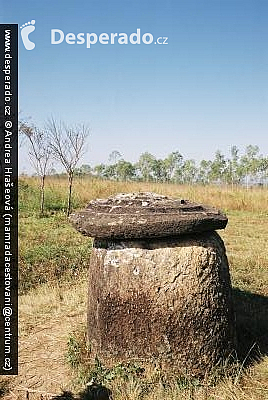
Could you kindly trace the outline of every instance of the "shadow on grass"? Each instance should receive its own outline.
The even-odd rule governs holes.
[[[110,390],[104,386],[95,383],[89,386],[84,390],[79,393],[78,396],[74,396],[72,392],[66,391],[65,391],[61,394],[53,397],[52,399],[55,400],[112,400],[112,394]]]
[[[251,292],[234,289],[233,294],[234,305],[236,317],[238,354],[239,360],[247,364],[256,361],[262,356],[268,355],[268,297],[263,296],[251,293]]]

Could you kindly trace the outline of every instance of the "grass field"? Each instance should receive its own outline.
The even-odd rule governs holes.
[[[20,224],[19,228],[20,248],[20,332],[21,341],[20,362],[20,375],[16,378],[3,378],[0,384],[0,391],[8,397],[20,396],[29,388],[32,398],[46,393],[59,394],[61,390],[81,391],[86,380],[83,355],[85,351],[84,333],[87,289],[87,269],[90,253],[91,241],[73,230],[69,224],[64,213],[66,205],[67,183],[66,179],[53,177],[47,180],[46,195],[46,217],[39,218],[38,213],[39,194],[37,178],[25,178],[20,179]],[[228,214],[229,222],[225,230],[219,232],[225,243],[230,266],[237,322],[239,359],[229,377],[224,369],[219,379],[208,378],[201,382],[192,382],[170,377],[156,376],[154,372],[145,377],[140,377],[132,371],[122,374],[120,368],[115,371],[108,371],[110,378],[103,381],[112,391],[114,400],[146,399],[151,400],[191,399],[210,400],[222,399],[253,400],[268,399],[268,192],[266,188],[252,188],[248,190],[244,188],[211,186],[182,186],[167,184],[115,182],[103,181],[87,178],[78,178],[74,185],[74,208],[83,208],[92,198],[104,198],[117,192],[150,191],[200,202],[218,207]],[[35,381],[32,376],[40,377]]]

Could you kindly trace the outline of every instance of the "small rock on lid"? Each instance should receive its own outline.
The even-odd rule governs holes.
[[[217,209],[197,203],[193,203],[188,200],[180,199],[175,199],[155,193],[147,192],[140,192],[136,193],[122,193],[103,199],[91,200],[85,210],[70,215],[70,221],[75,228],[85,235],[101,239],[139,239],[167,237],[176,236],[207,231],[213,231],[217,229],[224,229],[228,221],[227,217]]]

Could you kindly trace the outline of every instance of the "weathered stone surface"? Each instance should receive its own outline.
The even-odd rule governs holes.
[[[157,362],[183,373],[187,372],[193,375],[202,375],[233,350],[235,338],[229,271],[224,245],[217,233],[213,232],[171,238],[163,240],[125,241],[104,242],[106,248],[98,247],[93,248],[89,271],[88,318],[88,333],[92,348],[92,355],[97,354],[106,363],[137,359]],[[95,246],[101,246],[102,242],[96,241]]]
[[[179,199],[175,200],[171,198],[153,193],[136,193],[124,194],[122,193],[104,200],[102,199],[91,201],[85,210],[75,213],[70,216],[70,220],[74,227],[82,233],[86,235],[98,238],[115,239],[129,239],[166,237],[182,235],[192,232],[198,232],[211,231],[225,228],[228,218],[217,209],[199,204],[192,203],[187,200]]]
[[[92,251],[89,272],[88,319],[88,334],[92,349],[92,356],[97,355],[107,364],[134,359],[145,361],[154,361],[178,372],[201,376],[234,349],[235,334],[228,263],[223,242],[214,230],[224,228],[228,221],[226,216],[216,209],[180,199],[176,200],[153,193],[122,193],[104,200],[91,201],[85,210],[71,215],[70,220],[77,230],[86,235],[94,237],[94,247]]]

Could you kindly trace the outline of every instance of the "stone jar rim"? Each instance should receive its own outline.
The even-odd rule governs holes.
[[[180,198],[173,198],[159,194],[150,192],[135,192],[133,193],[121,193],[111,196],[106,199],[98,199],[90,201],[85,209],[74,213],[70,215],[70,221],[73,226],[84,235],[100,239],[114,239],[118,240],[139,239],[145,239],[177,236],[208,231],[213,231],[217,229],[224,229],[228,221],[226,215],[216,208]]]

